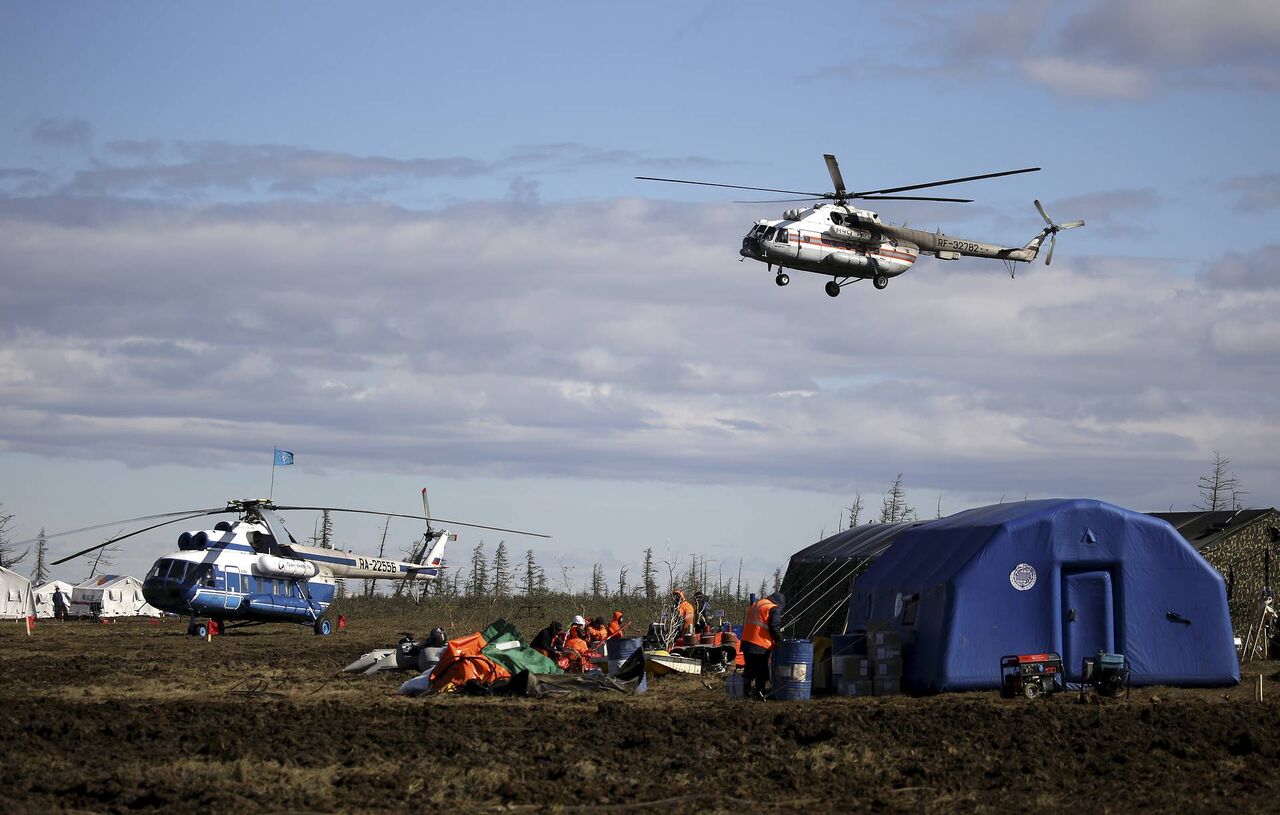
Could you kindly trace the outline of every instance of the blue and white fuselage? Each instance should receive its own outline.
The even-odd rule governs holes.
[[[418,564],[361,555],[340,550],[301,546],[290,539],[282,545],[263,522],[244,520],[218,523],[212,530],[183,533],[179,539],[179,551],[158,559],[144,581],[143,594],[147,601],[159,609],[177,614],[238,621],[320,623],[335,595],[335,577],[352,578],[422,580],[438,576],[449,534],[439,532],[430,553]]]

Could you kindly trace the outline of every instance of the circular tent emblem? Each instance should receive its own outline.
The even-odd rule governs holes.
[[[1034,567],[1029,564],[1021,563],[1016,566],[1011,572],[1009,576],[1010,583],[1016,590],[1025,591],[1034,587],[1037,576]]]

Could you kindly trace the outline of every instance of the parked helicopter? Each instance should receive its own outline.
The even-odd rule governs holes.
[[[456,534],[431,526],[435,522],[540,537],[548,536],[532,532],[431,518],[426,488],[422,489],[423,516],[331,507],[277,506],[269,499],[229,500],[225,507],[152,515],[47,536],[51,537],[163,518],[159,523],[109,539],[54,562],[55,566],[161,526],[211,515],[236,514],[237,521],[218,521],[212,529],[183,532],[178,539],[179,551],[157,559],[142,585],[146,601],[161,610],[191,617],[187,633],[205,637],[210,626],[197,620],[202,616],[217,622],[220,628],[271,622],[290,622],[311,626],[317,635],[330,635],[333,625],[326,613],[335,596],[335,578],[429,580],[441,574],[447,541],[456,540]],[[426,520],[426,531],[407,562],[339,550],[301,545],[288,531],[279,512],[288,510],[329,511]]]
[[[1058,232],[1083,226],[1083,219],[1060,224],[1053,223],[1038,200],[1033,203],[1047,225],[1022,247],[1009,247],[947,236],[940,231],[929,232],[883,222],[877,213],[848,205],[852,200],[903,200],[969,203],[972,199],[892,194],[1037,171],[1034,167],[875,190],[848,191],[834,155],[823,154],[835,191],[816,193],[656,177],[635,177],[643,180],[791,194],[802,198],[733,202],[754,204],[796,201],[831,201],[785,211],[781,220],[757,220],[742,241],[740,256],[766,263],[770,271],[777,265],[776,284],[784,287],[791,281],[785,269],[801,270],[833,277],[825,286],[826,294],[835,298],[847,284],[869,278],[877,290],[886,288],[890,279],[906,272],[923,253],[944,260],[958,260],[961,256],[1001,259],[1013,276],[1014,263],[1034,261],[1046,237],[1050,241],[1045,263],[1050,264]]]

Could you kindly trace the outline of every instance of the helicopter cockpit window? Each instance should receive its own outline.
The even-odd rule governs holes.
[[[193,582],[197,582],[202,586],[211,588],[215,586],[215,577],[213,567],[208,564],[202,564],[197,569],[193,569],[191,576]]]
[[[776,232],[777,231],[775,227],[769,227],[766,231],[763,236],[765,240],[772,240]]]
[[[836,225],[843,225],[844,221],[844,217],[842,213],[836,212],[832,212],[830,215],[831,222]]]
[[[776,236],[776,242],[781,243],[787,243],[789,239],[789,231],[785,229],[778,229]]]

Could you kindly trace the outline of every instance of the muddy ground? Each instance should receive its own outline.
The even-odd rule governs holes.
[[[1070,694],[1031,703],[979,692],[922,698],[821,699],[805,703],[729,703],[720,679],[670,678],[656,681],[646,696],[545,701],[446,697],[407,699],[391,695],[406,674],[351,679],[338,671],[366,650],[392,644],[403,625],[371,619],[326,639],[289,626],[248,629],[206,643],[186,636],[184,622],[93,624],[42,622],[29,640],[18,623],[0,622],[0,812],[99,811],[419,811],[442,804],[454,811],[796,811],[837,806],[849,811],[987,811],[1036,806],[1037,811],[1275,811],[1280,808],[1280,689],[1275,662],[1246,666],[1249,679],[1265,674],[1265,702],[1254,702],[1252,685],[1213,691],[1140,689],[1126,699],[1081,704]]]

